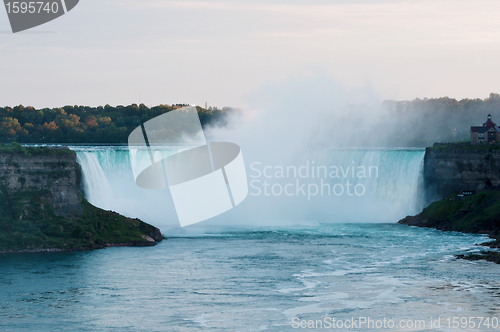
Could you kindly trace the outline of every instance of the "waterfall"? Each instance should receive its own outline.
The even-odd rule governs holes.
[[[87,200],[92,204],[100,207],[104,209],[110,209],[113,196],[112,190],[107,178],[98,160],[96,153],[82,151],[77,153],[77,163],[82,167],[82,179],[83,189]]]
[[[252,160],[246,160],[248,182],[254,185],[250,187],[250,194],[240,206],[219,216],[206,221],[201,224],[231,224],[272,225],[289,221],[294,223],[318,221],[335,222],[395,222],[409,214],[415,214],[423,207],[422,193],[423,163],[425,149],[387,149],[385,150],[353,150],[307,151],[290,160],[283,168],[292,165],[297,172],[300,168],[304,172],[308,164],[310,174],[308,178],[298,176],[276,177],[280,165],[263,163],[257,164]],[[77,160],[83,171],[83,185],[85,196],[92,204],[107,210],[112,210],[130,217],[139,218],[156,226],[170,228],[178,226],[177,216],[168,190],[147,190],[136,186],[133,175],[129,152],[126,147],[107,146],[99,147],[80,147],[70,147],[77,152]],[[357,184],[358,195],[363,188],[365,193],[359,196],[355,194],[338,196],[334,193],[306,197],[296,188],[296,184],[303,185],[304,192],[309,187],[334,186],[347,188],[348,180],[353,191]],[[294,186],[293,195],[275,195],[287,185]],[[330,174],[336,167],[338,171],[339,178],[324,177],[326,168]],[[358,177],[364,167],[366,172],[371,166],[372,176]],[[274,192],[264,193],[264,181],[268,182],[268,189],[274,188]],[[274,175],[270,179],[261,172],[267,166],[266,175]],[[258,196],[256,187],[262,190]],[[262,173],[259,179],[257,169]]]

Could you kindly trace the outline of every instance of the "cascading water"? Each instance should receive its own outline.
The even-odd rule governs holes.
[[[168,190],[149,190],[138,187],[135,183],[131,166],[128,148],[119,146],[87,147],[69,147],[77,152],[77,161],[82,167],[82,185],[86,199],[94,205],[107,210],[112,210],[132,218],[138,218],[155,225],[167,225],[173,227],[177,221],[175,212]]]
[[[82,178],[83,189],[87,200],[91,203],[105,209],[111,209],[112,205],[113,193],[111,187],[98,159],[98,154],[92,152],[82,151],[77,154],[77,162],[80,164],[83,171]]]
[[[283,164],[268,164],[245,159],[250,187],[248,196],[240,206],[221,215],[194,226],[197,227],[210,227],[210,225],[275,225],[290,222],[294,224],[313,221],[332,222],[395,222],[406,215],[417,213],[422,207],[422,181],[424,149],[394,149],[392,150],[345,150],[307,151]],[[135,183],[130,162],[128,147],[104,146],[102,147],[71,147],[77,154],[83,173],[83,186],[86,198],[93,204],[104,209],[113,210],[130,217],[139,218],[161,228],[165,233],[169,229],[178,227],[177,215],[168,190],[149,190],[138,187]],[[282,167],[285,171],[288,166],[289,173],[278,174]],[[318,190],[317,195],[309,195],[315,191],[315,185]],[[331,190],[326,194],[327,183]],[[364,168],[365,176],[359,176]],[[344,192],[339,196],[341,185]],[[349,195],[348,180],[351,186]]]
[[[381,199],[403,204],[420,209],[422,202],[420,198],[423,184],[423,159],[426,152],[422,149],[406,149],[372,150],[344,150],[310,151],[306,155],[308,160],[316,161],[316,165],[326,166],[329,170],[338,168],[339,178],[352,181],[354,185],[358,183],[363,184],[374,199]]]

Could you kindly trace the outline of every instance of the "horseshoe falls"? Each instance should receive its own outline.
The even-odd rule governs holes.
[[[407,215],[417,213],[423,206],[423,160],[425,151],[421,149],[360,150],[313,150],[296,153],[285,161],[245,159],[249,189],[249,195],[240,205],[221,215],[189,227],[182,231],[194,232],[201,229],[237,226],[271,226],[295,224],[307,224],[311,222],[344,223],[375,222],[394,223]],[[130,217],[139,218],[160,228],[166,234],[179,227],[174,205],[168,190],[149,190],[138,187],[134,181],[128,148],[116,146],[72,146],[82,170],[82,186],[85,197],[93,204],[104,209],[112,210]]]

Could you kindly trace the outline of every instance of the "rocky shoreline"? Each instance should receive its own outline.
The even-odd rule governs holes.
[[[461,199],[457,198],[450,198],[434,202],[427,207],[419,214],[415,216],[408,216],[397,223],[412,226],[432,228],[445,231],[455,231],[467,233],[482,234],[488,235],[493,241],[481,243],[480,246],[488,247],[495,250],[485,250],[477,254],[456,255],[457,258],[472,260],[486,260],[500,264],[500,252],[496,250],[500,245],[500,189],[490,189]]]

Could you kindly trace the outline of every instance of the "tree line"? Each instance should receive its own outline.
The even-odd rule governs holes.
[[[459,100],[447,97],[427,99],[417,99],[410,101],[384,101],[381,106],[387,111],[390,118],[388,120],[390,128],[382,128],[390,130],[391,134],[389,139],[401,146],[411,146],[420,147],[431,146],[435,142],[470,141],[470,126],[480,126],[487,120],[487,115],[491,113],[493,122],[500,126],[500,94],[491,92],[488,98],[465,99]]]
[[[121,105],[114,107],[108,105],[96,107],[82,106],[66,106],[59,108],[47,108],[37,109],[33,107],[20,105],[13,107],[6,107],[0,108],[0,143],[14,142],[27,143],[86,143],[91,144],[102,143],[106,144],[126,143],[131,132],[143,123],[155,117],[186,105],[182,104],[168,105],[160,105],[152,107],[148,107],[143,104],[133,104],[126,106]],[[226,115],[234,110],[227,108],[219,109],[215,107],[210,107],[206,109],[196,106],[202,126],[211,125],[224,125],[227,120]]]

